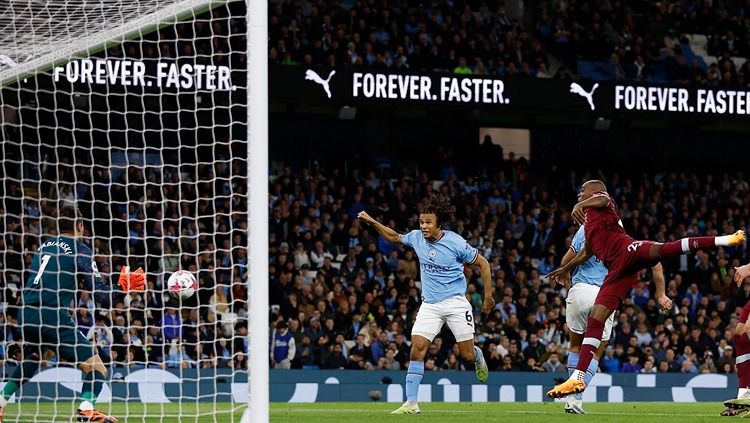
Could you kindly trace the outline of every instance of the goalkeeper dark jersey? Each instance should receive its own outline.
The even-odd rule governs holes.
[[[67,236],[61,236],[44,241],[32,261],[30,274],[23,291],[23,304],[29,306],[41,306],[45,308],[67,309],[75,298],[79,280],[83,285],[84,290],[92,291],[96,301],[107,307],[111,304],[111,298],[112,290],[110,285],[104,283],[95,263],[91,249],[85,244]]]

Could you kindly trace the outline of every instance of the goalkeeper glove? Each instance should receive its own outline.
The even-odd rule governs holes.
[[[135,291],[142,291],[145,289],[146,281],[145,271],[140,267],[134,272],[130,273],[130,266],[122,266],[118,283],[124,292]]]

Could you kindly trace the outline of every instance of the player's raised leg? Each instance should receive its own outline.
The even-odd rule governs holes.
[[[745,230],[738,230],[733,234],[720,236],[694,237],[683,238],[679,240],[663,243],[651,242],[648,251],[648,258],[652,260],[657,260],[675,258],[684,254],[696,252],[700,250],[718,247],[724,247],[737,246],[743,244],[746,238]]]
[[[481,349],[474,344],[474,338],[475,330],[472,306],[464,296],[451,298],[445,301],[443,305],[447,312],[446,321],[458,344],[459,348],[459,354],[464,361],[474,363],[476,376],[479,381],[483,383],[488,380],[489,370],[485,360]]]
[[[487,381],[489,375],[489,371],[481,349],[475,345],[472,338],[472,340],[466,340],[458,343],[460,357],[466,362],[472,362],[475,366],[475,372],[478,380],[483,383]]]

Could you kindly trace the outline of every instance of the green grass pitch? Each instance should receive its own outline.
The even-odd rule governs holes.
[[[116,402],[111,404],[99,403],[96,408],[109,415],[117,418],[119,423],[129,422],[158,423],[220,423],[239,422],[246,407],[244,404],[222,402],[218,403],[205,402],[195,403],[144,404],[139,402]],[[74,416],[78,402],[61,401],[57,403],[45,402],[38,403],[28,402],[9,404],[5,411],[3,423],[16,422],[54,423],[75,421]]]
[[[394,416],[387,414],[401,404],[378,402],[380,403],[357,403],[271,404],[271,422],[277,423],[290,422],[305,422],[327,423],[348,422],[361,423],[372,422],[393,422],[421,421],[426,423],[445,422],[518,422],[525,423],[542,422],[581,421],[614,423],[653,422],[698,422],[727,419],[719,416],[724,407],[719,403],[593,403],[584,405],[588,415],[571,415],[563,413],[563,403],[421,403],[422,415]]]
[[[357,423],[409,421],[418,420],[426,422],[488,422],[507,421],[524,423],[570,421],[604,421],[608,423],[659,422],[698,422],[721,419],[719,414],[723,407],[720,403],[598,403],[584,404],[588,415],[582,416],[565,414],[560,403],[422,403],[422,414],[414,416],[393,416],[388,413],[398,407],[396,403],[325,403],[303,404],[271,403],[271,423],[300,423],[307,422],[322,423],[353,422]],[[245,409],[243,404],[218,403],[146,404],[133,402],[126,403],[100,404],[98,408],[118,418],[120,422],[168,423],[239,422]],[[10,404],[6,410],[4,422],[72,422],[74,403],[44,403],[36,404],[27,402],[19,404]]]

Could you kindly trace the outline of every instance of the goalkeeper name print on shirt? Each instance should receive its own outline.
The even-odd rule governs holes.
[[[25,305],[40,305],[51,308],[67,308],[73,299],[78,287],[77,278],[80,277],[92,279],[87,286],[95,279],[102,279],[93,260],[92,253],[88,246],[70,237],[60,236],[47,240],[42,244],[32,260],[31,271],[23,293],[23,301]]]

